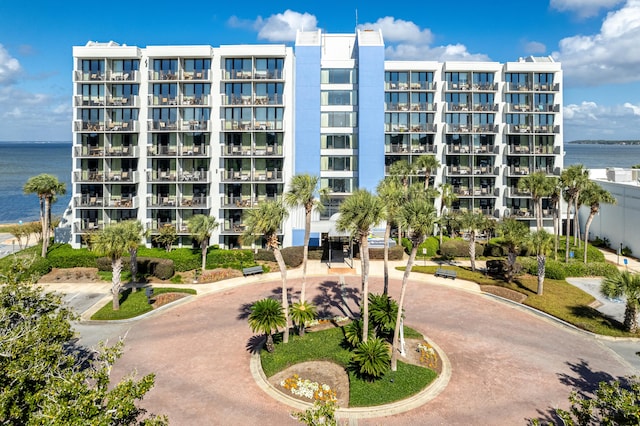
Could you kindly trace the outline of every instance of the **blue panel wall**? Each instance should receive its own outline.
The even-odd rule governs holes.
[[[292,229],[292,246],[304,246],[304,229]],[[315,247],[320,246],[320,233],[316,232],[311,232],[310,236],[309,247]]]
[[[378,183],[384,176],[384,46],[358,46],[358,52],[359,98],[358,102],[359,108],[359,134],[358,138],[359,148],[359,187],[367,190],[374,191]]]
[[[295,132],[294,136],[295,154],[295,174],[307,173],[313,175],[320,176],[320,86],[321,64],[321,51],[320,46],[295,46],[295,53]]]

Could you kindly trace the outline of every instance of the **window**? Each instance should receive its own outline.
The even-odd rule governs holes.
[[[355,112],[322,112],[321,115],[321,127],[356,127],[357,125]]]
[[[251,77],[252,71],[252,60],[249,58],[226,58],[225,61],[225,65],[226,77],[234,79],[239,78],[247,78]]]
[[[321,84],[353,84],[357,83],[356,75],[355,70],[351,69],[322,69],[321,72]]]
[[[139,86],[136,84],[115,84],[111,86],[112,97],[129,98],[132,96],[138,96]]]
[[[482,85],[492,84],[494,81],[494,73],[478,72],[474,72],[473,75],[473,82],[475,85],[484,86]]]
[[[356,99],[353,91],[341,91],[338,90],[334,91],[321,91],[321,105],[353,105],[357,104]]]
[[[125,60],[114,60],[112,63],[112,71],[117,74],[131,73],[133,71],[138,71],[139,67],[139,59],[127,59]]]
[[[321,188],[330,188],[330,192],[337,193],[351,193],[357,186],[357,179],[353,178],[321,178]]]
[[[411,72],[411,89],[431,89],[433,82],[433,72],[417,72],[413,71],[415,72]]]
[[[321,135],[321,149],[354,149],[357,147],[355,143],[355,135],[347,134],[342,134],[330,135]]]
[[[199,59],[184,59],[184,70],[188,72],[196,71],[200,72],[208,70],[211,66],[211,60],[207,58],[203,58]]]
[[[321,159],[321,171],[353,171],[357,170],[356,163],[354,158],[349,156],[345,157],[332,157],[322,156]]]
[[[102,74],[104,71],[104,61],[102,60],[90,59],[92,60],[82,60],[81,65],[83,73],[93,73]]]
[[[255,78],[281,79],[284,65],[284,58],[256,58],[255,62],[255,66],[256,72]]]

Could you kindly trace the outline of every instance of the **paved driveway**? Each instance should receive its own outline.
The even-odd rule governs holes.
[[[572,389],[593,390],[599,381],[633,374],[633,369],[614,353],[596,340],[519,309],[484,296],[442,286],[412,281],[407,294],[406,323],[431,337],[447,354],[452,365],[452,377],[447,387],[436,399],[415,410],[387,418],[353,421],[360,425],[458,425],[481,424],[504,425],[525,424],[527,418],[551,416],[555,407],[567,407],[567,396]],[[279,282],[261,282],[208,295],[137,322],[130,328],[122,324],[112,329],[93,329],[104,337],[115,337],[125,329],[129,329],[124,356],[113,369],[115,380],[136,368],[140,374],[156,372],[156,385],[146,397],[143,405],[152,412],[168,414],[172,425],[298,425],[289,415],[290,408],[277,402],[257,387],[249,371],[249,347],[253,337],[246,320],[248,306],[257,299],[279,294]],[[321,308],[336,314],[344,310],[336,277],[309,278],[309,294]],[[346,297],[350,309],[356,310],[356,302],[349,299],[359,286],[359,276],[348,276]],[[381,279],[372,277],[372,291],[381,292]],[[398,293],[400,282],[392,281],[392,297]],[[290,287],[299,289],[300,280],[289,280]],[[82,333],[91,334],[92,328],[87,328]]]

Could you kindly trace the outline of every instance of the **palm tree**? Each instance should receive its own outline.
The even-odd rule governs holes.
[[[202,272],[204,272],[206,268],[206,263],[207,253],[211,235],[218,226],[218,223],[215,218],[207,215],[197,214],[188,219],[188,229],[194,239],[200,244],[202,257],[201,266]]]
[[[382,202],[379,198],[364,189],[358,189],[352,193],[352,195],[345,199],[339,208],[340,216],[336,224],[337,229],[340,231],[350,230],[352,235],[357,236],[360,246],[362,290],[361,300],[363,301],[363,342],[366,342],[368,334],[369,319],[368,306],[368,295],[369,291],[368,286],[369,261],[368,238],[371,227],[375,225],[381,221],[383,214]]]
[[[387,176],[378,184],[377,191],[379,197],[384,207],[384,212],[386,223],[384,238],[384,281],[383,294],[388,294],[388,283],[389,279],[388,268],[388,262],[389,242],[392,225],[396,222],[398,212],[405,198],[403,189],[398,180],[391,177]]]
[[[261,236],[265,238],[267,247],[273,251],[280,270],[282,282],[282,307],[286,324],[283,335],[283,343],[288,343],[289,337],[289,319],[286,269],[286,265],[282,256],[279,246],[278,233],[284,220],[288,215],[287,209],[282,203],[274,201],[260,203],[256,209],[245,210],[242,221],[246,227],[240,239],[245,243],[251,243]]]
[[[580,192],[588,180],[588,170],[586,170],[582,164],[574,164],[563,170],[560,177],[567,201],[566,226],[565,230],[566,244],[565,251],[565,263],[567,263],[569,258],[569,237],[570,215],[571,208],[576,206],[577,200],[579,198]],[[576,217],[578,216],[577,210],[574,210],[574,230],[577,223]]]
[[[524,223],[513,218],[503,218],[498,227],[508,252],[507,255],[507,265],[508,263],[506,278],[508,283],[511,283],[514,274],[517,255],[522,245],[526,242],[528,231],[528,227]]]
[[[392,298],[385,294],[379,294],[369,293],[368,297],[370,317],[376,330],[375,334],[379,337],[385,337],[394,327],[394,322],[396,318],[398,309],[398,304]]]
[[[543,228],[542,201],[544,197],[548,196],[551,191],[551,182],[544,171],[537,171],[520,179],[518,183],[519,189],[528,190],[530,194],[535,207],[535,213],[537,228],[539,230]]]
[[[248,321],[253,332],[263,332],[266,336],[266,347],[268,352],[273,352],[274,348],[273,333],[280,327],[286,326],[285,316],[281,305],[274,299],[267,298],[256,301],[252,306]]]
[[[399,180],[399,181],[405,189],[405,191],[408,190],[410,177],[413,173],[413,170],[410,164],[405,160],[400,160],[395,162],[390,166],[389,171],[389,175]]]
[[[587,263],[587,253],[589,229],[595,215],[599,213],[601,203],[611,204],[615,204],[616,200],[611,193],[603,188],[598,184],[592,181],[589,181],[581,193],[580,196],[582,203],[590,206],[590,212],[585,225],[584,240],[584,263]]]
[[[637,316],[640,304],[640,274],[633,274],[626,270],[624,271],[619,271],[615,274],[604,279],[601,286],[601,293],[606,296],[612,298],[618,298],[624,296],[626,299],[626,305],[624,317],[624,326],[627,331],[632,333],[636,333],[638,329],[638,325]]]
[[[309,244],[312,212],[314,208],[319,210],[323,209],[322,198],[326,197],[328,192],[328,188],[317,189],[320,181],[319,176],[313,176],[306,174],[292,176],[289,189],[284,196],[285,204],[290,207],[302,206],[305,211],[305,227],[303,257],[303,263],[302,284],[300,298],[300,302],[305,302],[306,280],[306,276]],[[320,198],[315,198],[318,192]]]
[[[24,194],[37,194],[40,204],[40,222],[42,227],[43,237],[41,256],[46,258],[49,241],[49,235],[51,215],[51,204],[56,201],[56,195],[64,195],[67,191],[64,183],[59,181],[56,176],[48,174],[41,174],[28,179],[23,188]]]
[[[116,223],[105,228],[91,235],[91,250],[107,257],[111,260],[112,272],[112,286],[111,291],[113,299],[112,306],[113,310],[119,310],[120,306],[119,300],[119,296],[123,286],[121,281],[122,263],[122,256],[129,246],[128,233],[129,232],[123,223]]]
[[[400,298],[398,304],[398,311],[394,331],[392,350],[391,367],[392,371],[396,371],[397,367],[397,357],[399,341],[399,333],[402,326],[402,316],[407,285],[409,278],[417,252],[419,246],[432,231],[436,218],[436,214],[435,209],[431,203],[425,199],[413,199],[404,205],[400,213],[400,221],[407,227],[409,236],[413,245],[403,276]]]
[[[440,186],[440,193],[441,199],[439,219],[440,219],[439,230],[439,242],[441,246],[443,242],[443,234],[444,220],[445,208],[448,213],[450,209],[453,202],[457,200],[457,196],[454,192],[453,186],[449,183],[442,183]]]
[[[562,185],[560,179],[556,177],[553,177],[551,182],[551,187],[549,195],[550,201],[553,211],[554,240],[554,260],[557,260],[557,256],[559,243],[560,225],[560,202],[562,195]]]
[[[135,284],[137,277],[137,253],[142,239],[145,234],[145,231],[140,221],[134,220],[129,220],[121,223],[125,232],[125,236],[127,243],[127,249],[130,255],[130,263],[131,281]]]
[[[290,308],[290,315],[293,323],[297,325],[299,335],[304,337],[305,330],[305,326],[306,322],[311,321],[316,318],[316,306],[306,301],[302,302],[303,301],[292,304]]]
[[[475,271],[475,254],[476,248],[475,246],[477,234],[489,228],[489,219],[482,213],[471,211],[467,211],[460,214],[456,215],[455,220],[460,229],[468,231],[469,235],[469,252],[472,271]]]
[[[369,381],[376,379],[384,375],[389,370],[389,351],[388,344],[380,338],[375,338],[371,340],[362,342],[353,350],[352,359],[358,374]]]
[[[424,171],[425,177],[425,183],[424,188],[426,192],[429,188],[430,182],[430,177],[441,165],[434,155],[422,155],[417,158],[413,164],[416,172]]]
[[[542,229],[537,231],[532,232],[529,236],[527,243],[531,250],[536,253],[537,261],[537,273],[538,279],[537,294],[542,296],[544,282],[546,263],[546,257],[552,245],[553,239],[549,233]]]

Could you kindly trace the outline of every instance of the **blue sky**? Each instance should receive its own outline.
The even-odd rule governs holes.
[[[390,7],[394,3],[347,0],[300,1],[182,2],[160,0],[123,2],[61,1],[37,0],[28,2],[0,0],[0,141],[71,141],[72,46],[85,45],[87,41],[112,41],[136,46],[196,44],[217,46],[225,44],[292,43],[297,29],[352,33],[356,26],[383,29],[387,59],[516,61],[520,57],[550,55],[562,63],[564,74],[564,118],[565,140],[586,139],[640,139],[640,0],[547,0],[478,2],[469,0],[416,2]]]

